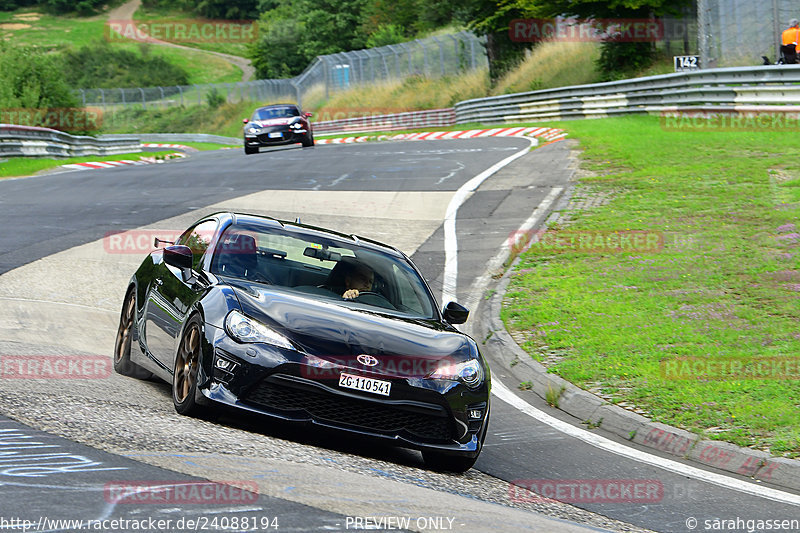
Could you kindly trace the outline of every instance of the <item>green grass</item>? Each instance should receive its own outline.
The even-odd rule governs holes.
[[[29,176],[47,170],[53,169],[67,164],[100,161],[111,161],[127,159],[136,160],[142,157],[163,157],[164,155],[174,153],[175,150],[168,151],[148,152],[142,152],[127,154],[122,154],[103,156],[89,156],[57,159],[51,158],[13,157],[4,160],[0,160],[0,179],[12,177]]]
[[[94,40],[100,39],[104,37],[105,19],[102,15],[90,18],[73,16],[54,16],[30,9],[21,9],[13,12],[0,12],[0,38],[10,39],[15,45],[22,45],[35,46],[47,49],[54,49],[69,45],[81,46],[90,44]],[[40,17],[36,20],[22,20],[18,17],[34,13]],[[14,29],[4,26],[8,24],[21,24],[29,27]]]
[[[571,225],[552,228],[558,231],[638,230],[663,233],[664,248],[654,253],[605,253],[588,250],[554,254],[535,246],[522,254],[506,296],[502,316],[508,328],[525,336],[523,347],[537,360],[549,356],[549,370],[580,386],[644,409],[653,419],[722,440],[792,456],[800,454],[800,374],[791,379],[709,379],[700,375],[666,380],[660,366],[681,357],[749,362],[761,356],[796,361],[800,346],[800,274],[796,229],[778,227],[797,222],[800,208],[800,150],[792,134],[778,131],[750,132],[664,131],[655,117],[630,117],[613,119],[557,122],[584,148],[585,166],[598,174],[581,180],[581,190],[611,194],[611,203],[578,213]]]
[[[28,9],[21,9],[13,12],[0,12],[0,38],[11,40],[14,44],[34,46],[50,50],[56,50],[69,46],[81,47],[106,38],[106,14],[87,18],[74,16],[54,16]],[[147,45],[150,55],[162,57],[189,72],[189,84],[224,83],[241,81],[241,70],[220,58],[199,51],[184,50],[163,46]],[[133,42],[121,42],[116,39],[111,39],[112,45],[141,53],[141,44]],[[18,18],[34,12],[40,17],[36,20],[22,20]],[[29,27],[14,29],[4,26],[6,24],[21,24]]]
[[[152,23],[153,22],[162,23],[166,21],[173,22],[182,22],[193,21],[202,22],[202,20],[192,14],[181,11],[172,7],[153,7],[141,6],[135,13],[134,18],[136,22]],[[249,43],[245,42],[234,42],[182,42],[176,43],[186,46],[199,49],[224,53],[243,57],[247,57]]]

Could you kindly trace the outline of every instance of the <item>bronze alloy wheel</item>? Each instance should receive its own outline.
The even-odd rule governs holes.
[[[116,339],[114,355],[114,362],[115,366],[119,365],[124,360],[129,357],[131,344],[131,335],[134,321],[135,299],[132,291],[126,300],[121,314],[119,327]]]
[[[125,299],[123,305],[120,317],[120,321],[115,343],[113,363],[115,371],[119,374],[140,379],[147,379],[152,377],[152,373],[137,365],[130,359],[133,335],[135,324],[135,294],[134,289],[131,289]]]
[[[195,401],[195,397],[197,390],[197,385],[201,348],[202,331],[199,318],[195,317],[188,322],[180,342],[175,361],[172,391],[176,411],[183,415],[194,416],[198,414],[199,409]]]

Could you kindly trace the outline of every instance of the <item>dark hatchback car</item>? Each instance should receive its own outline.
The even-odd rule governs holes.
[[[244,154],[251,154],[258,153],[260,147],[264,147],[300,143],[305,147],[314,146],[313,129],[309,119],[313,114],[303,112],[296,104],[282,104],[262,107],[256,109],[250,119],[243,119],[244,127]]]
[[[132,277],[123,305],[113,361],[118,373],[141,378],[156,376],[172,384],[173,405],[180,414],[201,416],[222,405],[289,421],[355,433],[421,451],[430,468],[458,471],[470,469],[480,453],[487,430],[490,407],[490,373],[475,341],[452,326],[467,320],[468,311],[452,301],[440,312],[426,282],[406,255],[395,248],[365,239],[310,226],[251,215],[216,213],[189,227],[174,245],[151,252]]]

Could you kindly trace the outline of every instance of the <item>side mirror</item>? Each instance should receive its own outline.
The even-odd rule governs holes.
[[[250,121],[246,118],[245,118],[242,120],[243,124],[246,124]]]
[[[187,268],[191,270],[192,264],[192,260],[193,258],[191,249],[187,246],[181,245],[175,245],[164,248],[163,254],[164,262],[168,265],[173,266],[182,270]]]
[[[463,306],[455,302],[449,302],[445,307],[443,311],[443,316],[446,321],[453,325],[462,324],[466,322],[469,315],[469,310]]]
[[[314,114],[310,112],[306,112],[308,113],[305,113],[305,117],[308,118],[312,117],[313,115]]]
[[[164,248],[163,255],[164,262],[168,265],[178,268],[181,272],[181,277],[184,282],[188,282],[193,278],[192,269],[193,255],[190,247],[182,245],[175,245]]]

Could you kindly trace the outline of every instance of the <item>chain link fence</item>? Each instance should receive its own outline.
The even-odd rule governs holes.
[[[440,77],[478,68],[488,68],[488,62],[484,46],[485,38],[480,38],[469,32],[461,32],[376,48],[319,56],[297,77],[286,79],[271,79],[232,83],[163,87],[96,89],[83,89],[76,91],[83,106],[99,107],[105,110],[134,106],[142,108],[161,108],[205,103],[210,100],[221,98],[232,103],[244,101],[296,101],[301,103],[309,92],[318,91],[327,98],[332,93],[362,84],[421,75],[429,77]]]
[[[773,63],[777,62],[781,32],[788,27],[789,19],[796,18],[800,19],[800,6],[796,1],[784,0],[697,0],[697,14],[699,30],[698,45],[702,68],[759,65],[763,63],[762,56],[766,56]]]

